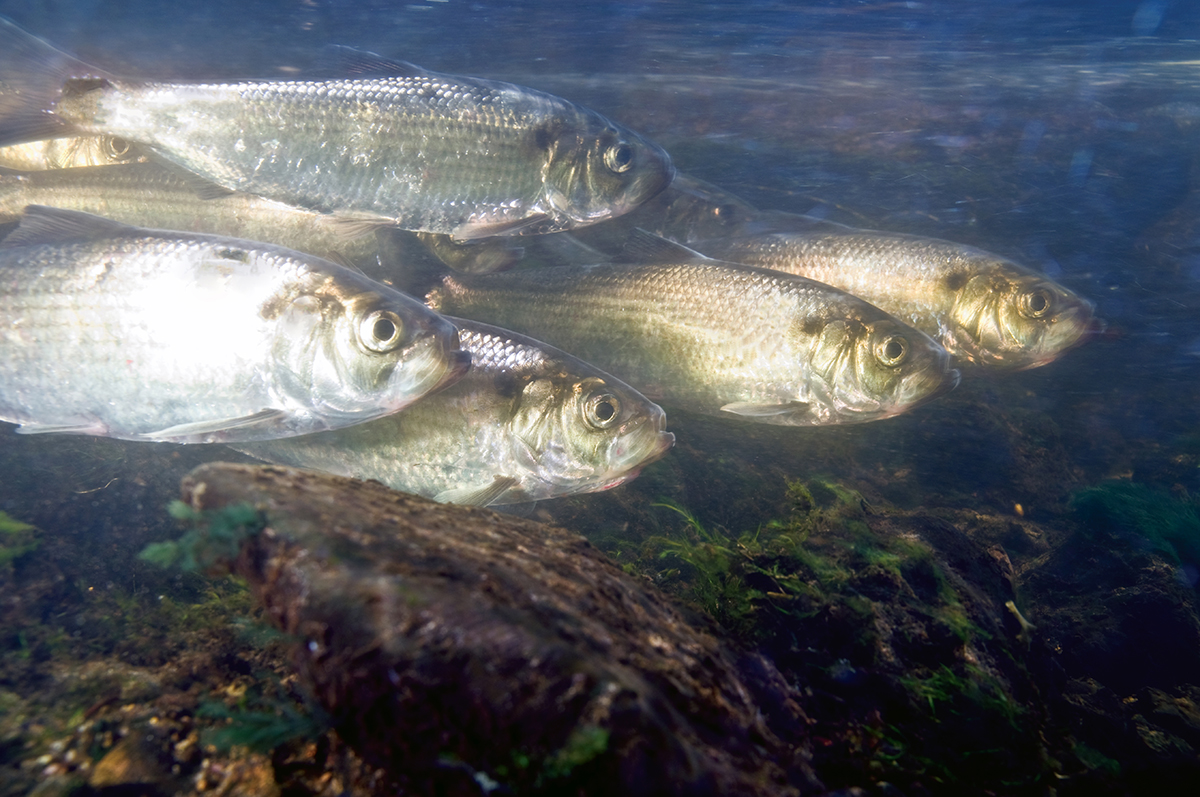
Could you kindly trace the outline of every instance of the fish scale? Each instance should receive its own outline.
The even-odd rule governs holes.
[[[27,204],[47,205],[97,214],[129,224],[154,228],[211,233],[253,240],[267,240],[294,249],[326,257],[334,253],[355,264],[372,263],[378,249],[374,235],[348,237],[330,217],[251,195],[234,192],[210,197],[204,193],[205,187],[178,170],[156,163],[127,163],[19,173],[0,172],[0,223],[17,220]]]
[[[374,479],[394,488],[460,504],[512,504],[610,488],[635,477],[642,467],[665,454],[673,443],[673,434],[664,431],[665,417],[662,409],[619,380],[554,348],[521,335],[468,320],[452,319],[459,329],[460,344],[472,357],[472,368],[459,382],[392,416],[353,427],[308,436],[235,446],[240,451],[271,462],[322,470],[362,479]],[[598,424],[586,414],[588,399],[610,402],[616,414]]]
[[[427,296],[427,304],[440,311],[514,329],[568,351],[618,376],[668,406],[709,414],[731,413],[748,420],[784,425],[812,425],[864,421],[894,415],[955,385],[958,373],[948,368],[948,355],[932,340],[855,297],[811,280],[732,264],[663,263],[646,265],[607,264],[448,277]],[[884,365],[876,353],[890,342],[904,348],[901,362]]]
[[[461,238],[506,231],[548,232],[590,223],[624,212],[665,187],[673,172],[663,150],[591,111],[540,92],[488,81],[399,76],[365,80],[256,82],[193,85],[108,81],[103,87],[84,90],[70,81],[54,111],[82,131],[119,136],[151,146],[159,155],[221,185],[303,207],[388,222],[408,229],[453,234]],[[625,147],[635,164],[623,174],[604,166],[614,147]]]
[[[987,251],[949,241],[895,233],[861,230],[815,221],[829,231],[784,232],[719,238],[691,244],[706,255],[819,280],[861,297],[934,337],[956,358],[992,367],[1030,368],[1046,364],[1089,337],[1098,327],[1091,303],[1043,275]]]
[[[274,246],[225,237],[142,230],[86,214],[34,206],[0,248],[0,419],[22,425],[21,432],[66,431],[132,439],[201,442],[265,439],[345,426],[393,412],[462,375],[467,365],[453,326],[413,299],[330,262]]]

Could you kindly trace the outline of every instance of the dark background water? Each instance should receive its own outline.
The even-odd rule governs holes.
[[[1070,497],[1089,486],[1125,480],[1185,499],[1200,492],[1200,209],[1200,5],[1186,2],[719,2],[322,2],[1,2],[0,13],[59,47],[116,74],[169,79],[286,77],[324,68],[327,44],[355,46],[442,71],[511,80],[588,105],[662,142],[681,169],[767,208],[822,215],[855,226],[936,236],[990,249],[1043,271],[1096,303],[1107,332],[1042,369],[995,375],[969,369],[954,393],[889,422],[834,429],[783,429],[671,414],[678,447],[631,484],[606,494],[548,502],[536,509],[602,540],[637,540],[678,523],[676,515],[649,505],[666,498],[692,510],[705,525],[741,533],[780,514],[787,480],[820,478],[853,486],[874,502],[1071,525]],[[135,556],[148,541],[179,533],[164,511],[182,475],[202,460],[242,458],[220,447],[151,445],[81,438],[19,436],[0,428],[0,509],[44,529],[44,554],[59,556],[78,591],[115,588],[155,594],[204,588],[141,563]],[[77,636],[98,633],[81,601],[46,612],[44,621]],[[1195,568],[1179,567],[1170,577],[1195,582]]]

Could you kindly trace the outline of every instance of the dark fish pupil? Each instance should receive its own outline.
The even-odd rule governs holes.
[[[373,334],[378,341],[385,342],[391,340],[396,333],[396,328],[393,322],[385,318],[381,318],[376,320],[372,328]]]
[[[615,409],[611,402],[605,401],[600,401],[595,408],[595,412],[598,419],[603,422],[610,420],[615,416]]]
[[[1042,314],[1049,308],[1049,298],[1043,293],[1039,292],[1034,294],[1030,298],[1029,305],[1032,311],[1037,314]]]
[[[605,154],[605,163],[610,170],[616,173],[622,173],[628,170],[632,167],[633,157],[633,149],[628,144],[620,143],[608,149]]]
[[[896,364],[906,355],[906,345],[903,339],[899,337],[891,337],[884,344],[882,350],[883,359],[889,364]]]

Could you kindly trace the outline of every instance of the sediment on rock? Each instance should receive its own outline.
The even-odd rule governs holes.
[[[371,483],[286,468],[217,463],[196,468],[183,482],[183,500],[201,512],[249,502],[261,513],[266,528],[244,540],[230,569],[247,579],[278,627],[297,638],[297,668],[345,740],[373,765],[385,768],[402,786],[422,793],[471,794],[500,783],[518,793],[562,792],[598,795],[787,795],[817,789],[802,742],[806,719],[785,682],[767,660],[728,649],[711,634],[690,624],[657,590],[617,568],[580,536],[555,527],[479,509],[436,504]]]

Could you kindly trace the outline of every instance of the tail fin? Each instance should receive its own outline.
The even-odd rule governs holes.
[[[80,78],[85,83],[107,80],[102,72],[56,49],[46,42],[21,29],[10,21],[0,17],[0,146],[69,135],[74,132],[70,124],[53,113],[53,108],[61,95],[64,83],[69,79]]]

